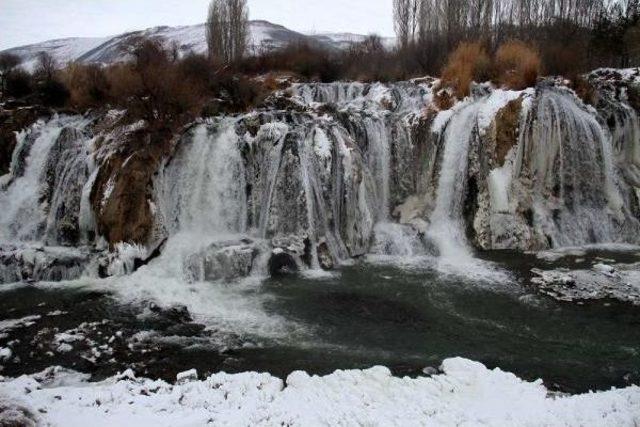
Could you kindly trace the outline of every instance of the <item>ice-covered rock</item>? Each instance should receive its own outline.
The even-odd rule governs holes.
[[[539,287],[540,291],[558,300],[565,301],[579,301],[613,299],[640,306],[640,264],[623,264],[612,266],[601,264],[595,264],[591,270],[580,270],[558,269],[545,271],[533,268],[532,273],[538,277],[532,277],[531,282]]]
[[[92,254],[85,250],[71,248],[0,245],[0,283],[11,283],[23,281],[57,281],[78,279],[86,272],[91,263]]]
[[[354,82],[300,83],[272,95],[262,109],[237,116],[202,119],[170,135],[159,135],[142,123],[124,123],[120,112],[109,112],[103,117],[57,117],[38,123],[19,135],[11,170],[0,192],[0,239],[40,245],[85,245],[101,250],[112,249],[103,275],[130,274],[139,264],[131,250],[118,257],[118,244],[151,248],[148,257],[155,257],[179,235],[190,234],[194,239],[181,241],[179,277],[187,270],[191,278],[244,276],[255,267],[252,250],[226,250],[208,246],[217,241],[248,239],[267,243],[258,267],[267,272],[270,256],[274,265],[311,269],[330,268],[371,252],[398,255],[431,253],[458,264],[461,256],[472,264],[473,248],[538,250],[595,243],[640,243],[640,123],[628,96],[623,96],[625,79],[613,83],[602,77],[601,99],[596,108],[585,105],[572,91],[553,81],[542,81],[536,88],[517,92],[481,85],[467,98],[443,113],[434,103],[434,80],[428,79],[383,84]],[[36,274],[27,262],[11,260],[2,267],[3,281],[74,278],[81,272],[73,263],[68,273],[61,272],[69,262],[49,263],[54,274]],[[291,250],[276,239],[297,240],[301,249]]]
[[[188,281],[214,281],[222,279],[230,280],[248,276],[252,270],[254,261],[258,255],[261,248],[259,244],[247,239],[247,240],[216,242],[201,251],[187,257],[184,262],[184,269]]]

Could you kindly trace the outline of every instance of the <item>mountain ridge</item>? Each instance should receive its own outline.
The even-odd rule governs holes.
[[[22,67],[31,71],[37,63],[37,55],[41,52],[47,52],[60,64],[77,61],[82,63],[106,65],[126,61],[129,57],[129,47],[134,40],[141,37],[160,39],[167,45],[177,45],[180,55],[185,55],[191,52],[201,54],[206,53],[205,23],[185,26],[160,26],[126,32],[114,36],[98,37],[72,37],[56,39],[10,48],[0,52],[16,54],[22,61]],[[255,53],[272,50],[283,47],[292,42],[305,42],[317,43],[329,49],[342,50],[365,39],[367,36],[348,32],[307,34],[291,30],[282,25],[272,23],[265,20],[252,20],[250,24],[250,52]],[[393,38],[384,38],[385,45],[389,46],[393,45]]]

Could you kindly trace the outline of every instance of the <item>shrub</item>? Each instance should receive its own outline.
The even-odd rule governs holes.
[[[341,77],[343,73],[342,64],[338,59],[338,55],[312,43],[304,42],[293,42],[284,48],[274,51],[266,52],[254,58],[245,59],[239,67],[241,71],[254,74],[262,74],[273,71],[286,71],[294,73],[306,79],[327,82],[335,81]]]
[[[575,91],[577,96],[586,104],[596,106],[598,96],[597,91],[595,88],[587,79],[580,75],[578,75],[571,79],[571,88]]]
[[[80,109],[90,108],[100,106],[107,102],[110,94],[110,86],[107,77],[103,68],[93,65],[70,64],[62,73],[62,79],[69,90],[70,94],[69,102],[73,106]]]
[[[187,73],[198,67],[188,66],[182,68],[176,58],[169,53],[159,42],[142,39],[134,46],[132,52],[134,59],[132,63],[111,66],[106,71],[106,82],[110,92],[110,98],[114,104],[127,109],[132,116],[145,119],[151,123],[161,126],[169,126],[172,121],[181,121],[185,116],[194,114],[201,108],[206,92],[206,82],[200,82],[201,77]]]
[[[472,81],[485,81],[491,77],[491,61],[484,47],[478,42],[462,42],[449,57],[445,66],[442,72],[442,83],[452,88],[459,99],[469,95]]]
[[[219,77],[218,83],[222,92],[226,95],[229,101],[231,112],[235,112],[244,111],[258,104],[265,97],[260,85],[256,82],[242,75],[233,75],[229,73]]]
[[[131,64],[117,64],[106,69],[105,72],[107,83],[110,89],[110,97],[118,104],[124,106],[134,95],[142,92],[143,88],[142,82],[140,76],[136,73]]]
[[[541,68],[541,62],[538,52],[532,47],[520,41],[515,40],[507,42],[500,46],[495,56],[495,65],[499,83],[511,89],[518,90],[524,89],[535,85]]]
[[[39,85],[38,90],[44,104],[44,105],[54,107],[64,107],[70,97],[70,93],[67,87],[60,81],[54,78],[46,80]]]
[[[32,77],[25,71],[20,69],[16,69],[11,74],[7,75],[5,83],[6,89],[6,95],[16,98],[20,98],[29,95],[33,92],[33,86]]]

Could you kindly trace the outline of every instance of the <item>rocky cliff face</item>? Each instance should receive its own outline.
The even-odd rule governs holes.
[[[596,107],[585,104],[559,82],[545,81],[533,89],[518,92],[477,85],[471,97],[442,112],[433,104],[435,82],[429,79],[385,85],[355,83],[299,84],[274,95],[263,108],[246,115],[202,120],[173,135],[151,133],[142,122],[124,125],[121,112],[111,112],[103,117],[57,117],[35,124],[20,134],[9,173],[1,178],[0,237],[12,247],[3,251],[0,267],[6,278],[29,278],[29,269],[19,247],[40,250],[40,258],[52,259],[48,246],[78,246],[101,249],[116,248],[120,242],[144,245],[144,250],[119,250],[108,256],[97,252],[72,259],[85,259],[91,274],[107,274],[115,256],[122,265],[121,254],[134,254],[140,264],[153,253],[180,260],[180,275],[191,281],[236,277],[258,271],[276,273],[298,269],[327,268],[369,253],[400,255],[432,254],[448,260],[472,255],[472,248],[529,250],[607,242],[640,243],[640,130],[635,102],[635,75],[592,74],[598,92]],[[82,274],[74,263],[73,275]]]

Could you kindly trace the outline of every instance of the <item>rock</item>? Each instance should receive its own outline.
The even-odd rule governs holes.
[[[440,374],[440,371],[437,369],[433,367],[426,367],[422,370],[423,374],[424,374],[428,376],[432,376]]]
[[[323,270],[332,270],[334,267],[334,262],[328,246],[326,242],[321,242],[317,247],[317,253],[318,259],[320,266]]]
[[[110,152],[102,162],[91,193],[91,201],[99,234],[105,237],[108,243],[112,246],[119,242],[148,244],[155,226],[151,201],[153,197],[152,180],[163,158],[168,157],[174,144],[173,136],[165,131],[152,132],[142,128],[130,133],[121,131],[116,140],[108,143],[113,146]]]
[[[86,252],[76,249],[49,248],[20,246],[6,246],[0,246],[0,283],[10,283],[24,281],[49,281],[53,282],[78,279],[84,273],[91,263],[93,256]]]
[[[177,383],[180,384],[193,381],[197,381],[198,379],[197,369],[192,369],[187,371],[179,373],[176,375]]]
[[[12,357],[13,353],[11,349],[9,348],[0,347],[0,360],[4,361],[8,360]]]
[[[283,251],[282,249],[276,248],[272,253],[268,264],[269,274],[272,276],[276,276],[293,273],[298,271],[298,266],[296,262],[295,257],[290,253]]]
[[[613,299],[635,305],[640,305],[640,274],[638,269],[640,265],[636,264],[622,264],[615,267],[602,265],[591,270],[571,270],[561,269],[546,271],[535,269],[530,270],[538,277],[531,278],[531,282],[536,285],[541,292],[561,301],[582,303],[588,301]]]
[[[188,280],[191,282],[203,281],[230,280],[246,277],[251,273],[254,261],[260,250],[258,245],[249,239],[242,241],[226,241],[213,243],[205,249],[189,256],[185,259],[184,268]]]
[[[615,268],[609,265],[604,264],[602,263],[598,263],[593,266],[594,270],[599,272],[610,276],[614,276],[615,274]]]

